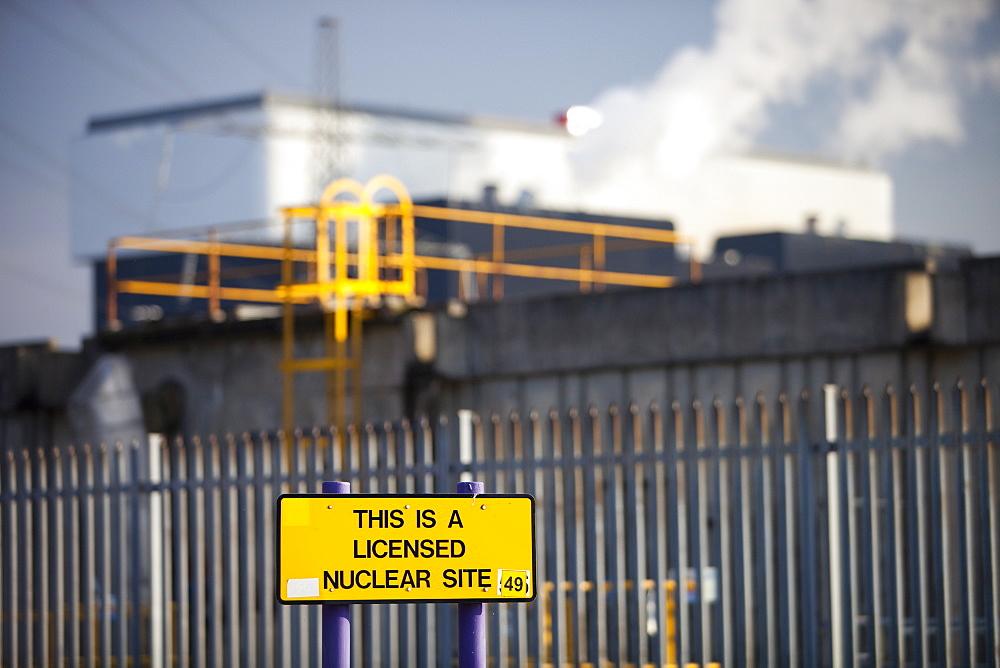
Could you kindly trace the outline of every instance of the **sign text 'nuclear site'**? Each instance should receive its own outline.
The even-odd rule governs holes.
[[[530,495],[468,494],[399,495],[356,495],[286,494],[278,498],[279,533],[277,555],[278,599],[283,603],[364,602],[438,602],[472,600],[528,601],[534,598],[534,500]]]

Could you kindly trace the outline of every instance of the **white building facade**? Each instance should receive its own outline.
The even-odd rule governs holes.
[[[73,146],[72,252],[80,259],[102,256],[111,237],[127,235],[171,235],[211,227],[222,230],[271,228],[263,235],[277,238],[277,213],[281,207],[314,203],[327,176],[346,176],[362,181],[386,172],[401,179],[415,199],[446,198],[455,201],[478,201],[489,185],[501,204],[671,220],[679,232],[693,237],[695,253],[704,260],[718,235],[765,231],[805,231],[807,222],[820,234],[887,240],[893,235],[891,182],[885,173],[828,162],[759,154],[723,155],[707,158],[683,174],[660,175],[642,159],[605,171],[601,179],[582,179],[579,158],[580,139],[558,125],[426,114],[362,107],[332,109],[307,98],[264,93],[229,99],[92,119],[85,136]]]

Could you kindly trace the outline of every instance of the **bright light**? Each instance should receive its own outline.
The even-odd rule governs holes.
[[[581,136],[589,131],[599,127],[603,121],[602,115],[597,111],[586,106],[574,105],[569,108],[565,114],[565,126],[568,132],[574,136]]]

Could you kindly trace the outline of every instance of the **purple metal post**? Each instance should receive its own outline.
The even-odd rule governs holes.
[[[351,660],[350,604],[322,604],[322,668],[349,668]],[[350,494],[350,483],[338,481],[323,481],[322,486],[322,494]]]
[[[460,602],[458,606],[459,618],[459,668],[485,668],[487,663],[485,602]],[[461,494],[483,494],[485,490],[485,484],[481,482],[458,482],[456,491]]]

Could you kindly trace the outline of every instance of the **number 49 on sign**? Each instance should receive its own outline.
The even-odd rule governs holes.
[[[501,597],[524,597],[530,590],[530,571],[526,570],[518,570],[498,569],[497,591],[497,595]]]

